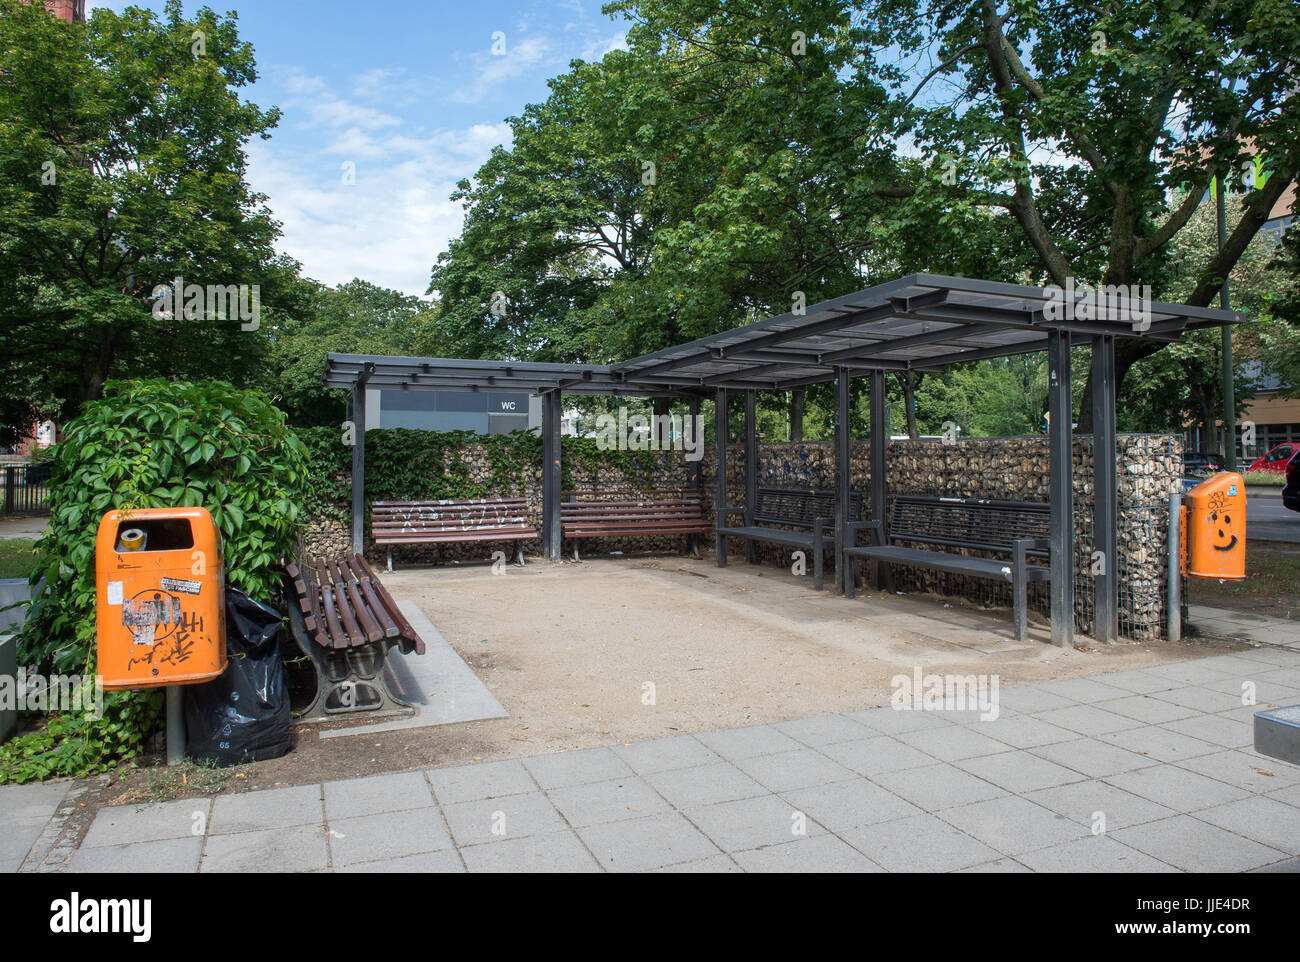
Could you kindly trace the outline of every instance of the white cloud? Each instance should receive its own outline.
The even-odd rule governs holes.
[[[509,143],[512,132],[506,123],[479,123],[466,128],[423,131],[338,96],[327,84],[305,77],[298,80],[295,89],[314,92],[314,98],[286,103],[285,122],[313,133],[309,138],[296,139],[291,132],[269,142],[255,141],[249,145],[249,179],[254,188],[268,195],[271,209],[284,226],[278,249],[302,262],[304,273],[331,286],[357,277],[411,294],[424,295],[436,258],[460,232],[464,213],[459,203],[448,200],[459,178],[472,176],[497,144]],[[354,164],[355,183],[345,183],[343,164]]]
[[[475,73],[472,79],[452,93],[450,99],[461,104],[477,104],[512,80],[521,76],[544,61],[551,45],[544,37],[526,35],[520,40],[509,34],[505,36],[505,52],[500,55],[493,54],[489,45],[471,57]]]

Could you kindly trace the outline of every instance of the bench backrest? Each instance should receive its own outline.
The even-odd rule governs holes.
[[[751,522],[756,525],[782,525],[794,527],[810,527],[817,518],[835,519],[836,491],[829,489],[762,488],[757,489],[757,499]],[[850,520],[861,520],[864,500],[860,492],[850,491]]]
[[[527,525],[527,499],[515,498],[418,501],[382,501],[371,503],[371,528],[415,534],[449,531],[510,528]]]
[[[698,493],[677,491],[658,497],[648,497],[607,492],[599,492],[610,500],[566,500],[561,502],[560,510],[562,521],[578,521],[616,518],[656,520],[677,519],[700,520],[703,516],[702,501]]]
[[[890,540],[922,543],[950,547],[1002,552],[1010,552],[1013,539],[1047,538],[1050,533],[1049,504],[1042,503],[922,496],[897,496],[893,500],[889,522]],[[1034,549],[1033,554],[1046,554],[1046,549]]]

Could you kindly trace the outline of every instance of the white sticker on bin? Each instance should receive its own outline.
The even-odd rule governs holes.
[[[110,581],[107,585],[107,604],[112,605],[121,605],[123,602],[123,582],[119,581]]]

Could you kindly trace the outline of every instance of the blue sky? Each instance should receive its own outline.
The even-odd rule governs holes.
[[[599,12],[603,0],[487,0],[449,3],[408,0],[247,0],[237,8],[241,37],[254,45],[261,79],[244,96],[261,106],[279,106],[284,114],[271,139],[249,144],[251,186],[269,195],[269,205],[284,227],[279,249],[301,261],[305,275],[333,285],[358,277],[412,294],[425,294],[432,264],[460,229],[463,211],[448,198],[457,180],[473,175],[495,145],[510,141],[505,119],[547,96],[546,80],[565,71],[572,58],[594,60],[623,43],[625,25]],[[92,2],[88,6],[121,10],[130,5],[162,11],[162,0]],[[494,32],[504,33],[505,55],[493,54]],[[355,164],[355,184],[344,184],[344,164]],[[232,6],[231,0],[208,0],[218,12]],[[203,4],[185,2],[187,15]]]

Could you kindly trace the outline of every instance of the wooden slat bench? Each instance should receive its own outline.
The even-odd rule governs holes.
[[[1044,503],[919,496],[900,496],[893,498],[887,539],[876,522],[863,522],[851,525],[843,553],[849,566],[856,557],[891,564],[902,564],[1009,582],[1013,587],[1013,614],[1017,641],[1026,636],[1026,584],[1051,578],[1048,566],[1030,561],[1050,555],[1050,524],[1049,505]],[[875,544],[861,545],[856,544],[857,530],[871,531]],[[974,557],[956,552],[970,550],[1001,556],[996,558]],[[852,598],[853,577],[845,577],[846,593]],[[907,547],[894,542],[926,545],[931,547]]]
[[[359,712],[377,712],[381,714],[411,714],[415,709],[391,691],[384,674],[388,653],[395,645],[404,653],[424,654],[425,645],[366,561],[358,555],[351,554],[285,566],[286,597],[291,631],[300,648],[313,664],[317,678],[316,696],[298,720],[319,721]]]
[[[374,544],[387,547],[387,570],[392,571],[392,545],[480,542],[525,541],[539,537],[537,529],[528,522],[526,497],[453,500],[409,501],[378,501],[371,504],[371,525]],[[517,546],[517,558],[520,565],[524,563],[522,546]]]
[[[827,489],[767,488],[761,486],[757,491],[756,503],[748,525],[724,525],[724,519],[718,519],[717,532],[731,536],[790,545],[808,550],[813,556],[815,590],[823,590],[823,556],[827,534],[834,538],[836,491]],[[860,492],[850,492],[850,520],[856,520],[861,516],[864,500]],[[726,507],[725,515],[744,514],[743,507]],[[834,557],[833,562],[838,569],[839,559]]]
[[[573,541],[573,558],[579,560],[577,540],[587,538],[616,538],[681,535],[687,537],[691,551],[698,554],[697,540],[700,535],[708,535],[712,530],[712,524],[704,518],[700,492],[688,490],[652,490],[631,494],[609,491],[565,492],[560,507],[562,537]]]

